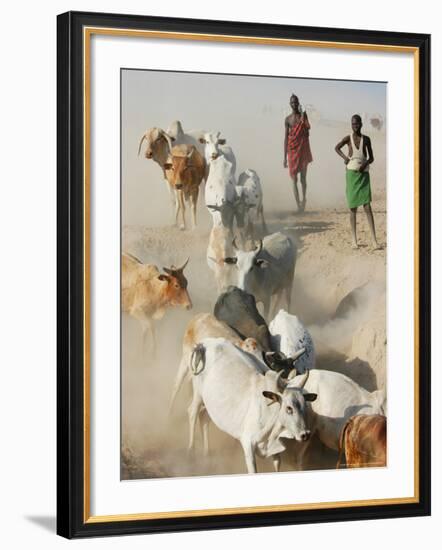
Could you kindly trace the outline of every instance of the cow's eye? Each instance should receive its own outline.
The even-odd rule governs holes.
[[[286,409],[287,414],[292,415],[293,413],[293,408],[291,406],[287,406]]]

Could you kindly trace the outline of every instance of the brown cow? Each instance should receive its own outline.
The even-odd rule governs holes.
[[[166,177],[171,187],[175,192],[175,203],[176,209],[175,213],[177,226],[180,212],[182,217],[181,229],[185,229],[185,202],[191,201],[192,209],[193,228],[196,226],[196,209],[200,185],[205,176],[205,160],[194,145],[182,144],[173,147],[171,153],[167,162],[164,166],[166,171]]]
[[[122,310],[140,321],[142,326],[144,342],[149,331],[155,349],[155,336],[153,320],[162,318],[169,307],[182,307],[189,309],[193,306],[187,290],[187,280],[183,273],[183,271],[187,264],[188,260],[180,267],[162,268],[166,273],[161,273],[155,265],[144,264],[137,258],[129,254],[122,254]]]
[[[340,468],[342,453],[345,452],[346,464],[347,468],[376,467],[381,467],[386,465],[386,443],[387,422],[385,416],[376,414],[377,415],[355,415],[348,420],[341,431],[339,446],[339,456],[336,468]]]

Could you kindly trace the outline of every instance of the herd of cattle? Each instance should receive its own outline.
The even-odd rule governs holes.
[[[236,157],[219,132],[184,132],[180,121],[174,121],[167,131],[153,127],[142,136],[138,153],[146,140],[145,157],[159,163],[173,199],[177,224],[181,213],[181,228],[185,228],[185,203],[190,201],[194,227],[200,185],[205,181],[205,204],[211,214],[213,223],[207,250],[207,262],[214,275],[219,294],[212,313],[201,313],[192,318],[184,332],[182,356],[172,391],[171,408],[181,387],[186,384],[193,393],[188,411],[189,427],[189,448],[195,447],[195,426],[200,425],[205,453],[209,452],[208,428],[211,422],[241,444],[248,473],[257,472],[256,456],[272,459],[276,472],[288,452],[300,470],[306,467],[305,454],[315,436],[327,447],[340,453],[338,468],[344,452],[347,466],[386,465],[386,397],[384,391],[368,392],[349,377],[333,371],[317,369],[314,343],[310,334],[298,318],[289,313],[297,250],[292,240],[278,231],[256,241],[256,222],[260,219],[262,232],[267,233],[263,210],[263,196],[259,176],[250,168],[236,177]],[[154,265],[146,264],[129,253],[122,253],[122,310],[140,321],[145,336],[149,333],[155,346],[154,320],[163,317],[167,309],[173,307],[191,308],[192,304],[184,271],[187,262],[180,267],[163,268],[164,274]],[[287,448],[287,439],[294,440],[295,444]],[[263,308],[263,316],[257,309],[259,302]]]

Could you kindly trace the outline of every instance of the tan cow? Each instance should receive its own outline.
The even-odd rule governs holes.
[[[175,192],[175,212],[176,222],[177,226],[180,213],[182,218],[180,229],[185,229],[185,202],[191,202],[192,208],[192,213],[193,227],[196,227],[196,210],[199,191],[199,187],[205,176],[205,161],[194,145],[182,144],[173,147],[167,163],[165,165],[166,177],[170,186]]]
[[[144,264],[137,258],[129,254],[122,254],[122,310],[140,321],[143,332],[143,343],[149,331],[155,349],[155,334],[153,320],[162,318],[169,307],[181,307],[189,309],[193,306],[187,290],[187,280],[183,273],[183,271],[187,264],[188,260],[180,267],[162,268],[166,273],[161,273],[155,265]]]
[[[356,415],[350,418],[343,427],[340,438],[339,449],[339,456],[336,468],[339,468],[343,452],[345,453],[346,463],[347,468],[376,467],[382,467],[386,465],[386,443],[387,422],[386,417],[382,415],[377,414],[375,415]]]

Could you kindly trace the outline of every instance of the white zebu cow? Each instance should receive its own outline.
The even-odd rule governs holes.
[[[230,254],[232,250],[235,192],[235,187],[232,178],[232,165],[224,156],[220,156],[211,162],[212,163],[205,190],[205,203],[210,212],[212,217],[213,225],[209,238],[207,253],[207,262],[209,267],[214,273],[218,291],[221,292],[229,283],[229,271],[224,262],[224,258]]]
[[[174,120],[169,126],[166,132],[169,137],[174,145],[184,144],[189,145],[193,145],[197,148],[198,152],[204,156],[205,152],[205,148],[200,142],[199,137],[204,134],[204,130],[192,130],[185,132],[183,128],[182,123],[178,120]]]
[[[199,136],[199,141],[204,147],[204,153],[207,165],[210,173],[212,161],[223,155],[232,165],[232,175],[233,181],[235,181],[236,163],[236,158],[234,153],[230,146],[226,145],[226,139],[219,137],[221,132],[204,132]]]
[[[312,435],[316,433],[322,443],[331,449],[338,451],[340,435],[343,427],[351,416],[362,414],[385,414],[386,402],[386,396],[384,390],[377,390],[373,392],[369,392],[345,375],[327,370],[312,369],[307,371],[305,375],[296,376],[289,381],[287,387],[297,386],[299,378],[304,381],[307,375],[304,387],[305,391],[319,394],[321,398],[311,405],[312,414],[310,427]],[[304,455],[308,447],[308,444],[296,445],[298,448],[295,453],[299,465],[302,469]]]
[[[211,314],[207,313],[200,313],[191,319],[186,328],[183,339],[182,352],[181,359],[175,379],[169,407],[169,411],[171,411],[176,398],[185,380],[191,378],[190,362],[193,350],[197,344],[207,338],[225,338],[248,354],[252,361],[256,370],[262,374],[269,370],[262,358],[262,349],[258,343],[254,338],[241,339],[236,332],[225,323],[219,320]],[[203,418],[204,443],[206,452],[208,451],[208,442],[205,419]]]
[[[267,229],[264,217],[263,206],[263,194],[260,179],[256,172],[251,169],[247,169],[239,175],[236,187],[236,193],[239,200],[236,208],[237,226],[244,228],[241,235],[243,243],[247,238],[254,239],[254,223],[261,219],[263,233],[266,233]]]
[[[282,308],[277,314],[269,325],[269,329],[271,336],[272,350],[284,353],[287,358],[293,356],[301,349],[305,349],[305,353],[298,360],[296,364],[296,369],[299,374],[315,367],[315,350],[313,341],[309,332],[301,322],[297,316],[290,314]]]
[[[209,338],[203,340],[194,350],[191,360],[192,380],[194,395],[189,410],[190,437],[189,446],[193,447],[195,426],[198,415],[205,410],[217,427],[240,442],[243,450],[248,473],[256,473],[256,455],[273,458],[275,467],[279,469],[279,454],[286,448],[281,438],[305,441],[311,436],[305,421],[307,402],[316,400],[317,395],[303,391],[303,377],[297,377],[297,386],[293,383],[289,388],[279,391],[279,376],[271,370],[262,375],[256,370],[247,354],[224,338]],[[267,398],[272,406],[268,406]]]
[[[297,250],[290,238],[279,232],[266,236],[253,251],[239,250],[234,241],[235,256],[224,258],[225,263],[235,265],[237,269],[237,287],[255,296],[256,302],[262,302],[264,307],[264,318],[268,318],[273,296],[273,306],[274,310],[285,293],[287,311],[290,307],[291,294],[294,276]]]

